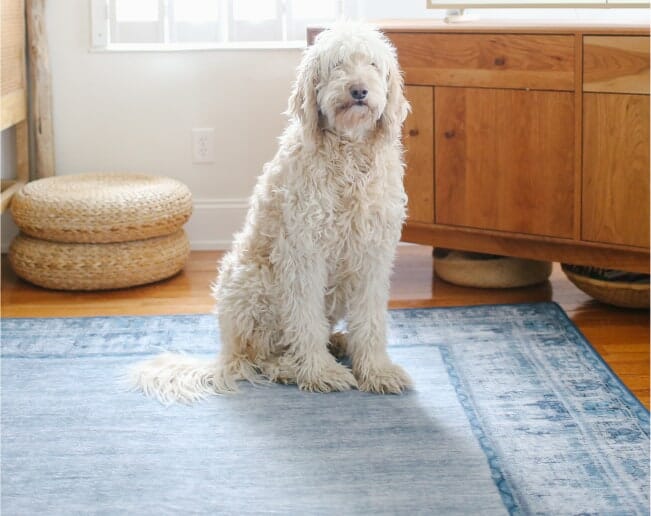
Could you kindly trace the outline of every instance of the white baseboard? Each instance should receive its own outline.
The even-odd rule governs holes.
[[[195,199],[194,204],[194,211],[185,228],[189,238],[192,250],[224,250],[230,248],[233,235],[242,228],[248,208],[248,198],[225,198],[223,199]]]

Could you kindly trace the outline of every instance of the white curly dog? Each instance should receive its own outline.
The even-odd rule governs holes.
[[[387,310],[390,274],[405,215],[406,195],[403,186],[401,127],[410,107],[403,94],[403,82],[392,44],[378,31],[363,24],[344,22],[322,32],[304,54],[289,102],[289,124],[280,140],[279,150],[257,181],[243,230],[235,238],[232,250],[223,257],[214,289],[222,346],[219,356],[210,362],[168,352],[133,368],[131,380],[137,388],[165,403],[173,401],[190,402],[209,394],[235,391],[237,380],[295,383],[302,390],[324,392],[354,389],[378,393],[400,393],[411,385],[410,377],[387,355]],[[350,357],[351,369],[334,358],[344,355]],[[343,322],[346,332],[335,331]]]

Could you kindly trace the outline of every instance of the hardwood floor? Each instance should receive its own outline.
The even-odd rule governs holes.
[[[596,302],[577,289],[567,280],[556,263],[549,282],[529,288],[495,290],[473,289],[455,286],[433,277],[431,247],[406,245],[399,248],[393,279],[390,306],[393,308],[554,301],[560,305],[615,372],[648,409],[649,407],[649,311],[616,309]],[[31,285],[18,279],[8,265],[6,256],[2,257],[1,311],[3,317],[30,317],[206,313],[214,309],[209,287],[215,276],[216,263],[222,253],[212,252],[193,252],[184,271],[171,279],[148,286],[116,291],[83,293],[49,291]]]

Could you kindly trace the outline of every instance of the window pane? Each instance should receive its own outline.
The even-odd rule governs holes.
[[[259,22],[267,20],[274,20],[277,16],[277,7],[275,1],[265,0],[235,0],[233,3],[233,16],[234,20],[238,21]]]
[[[197,23],[214,21],[218,19],[219,9],[218,0],[176,0],[174,3],[174,19],[178,22]]]
[[[221,32],[218,23],[206,24],[184,23],[176,23],[173,27],[171,33],[171,40],[176,43],[204,43],[217,42],[221,40],[220,36]]]
[[[159,18],[159,5],[158,0],[115,0],[115,16],[117,22],[146,22],[157,21]]]
[[[291,0],[292,14],[294,19],[312,19],[331,20],[337,18],[337,0]]]
[[[308,25],[332,22],[340,15],[340,7],[341,1],[337,0],[287,0],[288,9],[287,28],[286,32],[288,40],[294,40],[298,41],[306,39],[306,29]]]

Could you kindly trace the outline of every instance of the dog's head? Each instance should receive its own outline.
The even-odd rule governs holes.
[[[318,35],[313,46],[307,49],[299,66],[297,79],[289,103],[289,115],[298,119],[304,131],[305,138],[317,143],[324,129],[352,139],[361,140],[378,131],[390,138],[399,137],[401,126],[410,108],[403,94],[403,81],[397,62],[395,49],[384,35],[374,28],[359,23],[341,22]]]

